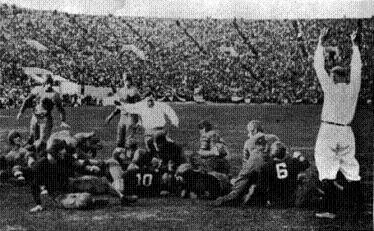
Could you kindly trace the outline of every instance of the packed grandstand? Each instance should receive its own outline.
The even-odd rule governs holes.
[[[362,26],[361,52],[363,61],[362,82],[359,103],[364,104],[372,102],[373,95],[374,19],[311,19],[289,20],[257,20],[231,19],[167,19],[155,18],[104,16],[76,15],[54,11],[39,11],[20,8],[3,4],[0,8],[0,107],[17,107],[35,85],[35,81],[23,72],[23,67],[35,67],[45,69],[82,86],[107,87],[113,89],[109,96],[121,86],[122,72],[128,72],[141,92],[155,91],[159,100],[170,100],[189,101],[198,95],[203,100],[215,102],[285,103],[320,103],[322,99],[322,91],[313,68],[313,54],[317,43],[319,29],[329,25],[332,35],[328,40],[329,49],[326,53],[327,69],[336,64],[349,67],[351,53],[349,35],[358,25]],[[100,105],[102,100],[82,90],[78,93],[64,96],[66,104],[84,103]],[[126,52],[135,47],[136,51]]]

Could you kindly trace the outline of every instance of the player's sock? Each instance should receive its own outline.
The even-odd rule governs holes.
[[[315,214],[317,218],[326,218],[333,219],[336,217],[336,213],[338,209],[338,204],[340,199],[339,194],[336,190],[337,190],[333,182],[333,180],[324,180],[322,183],[324,193],[324,197],[321,205],[318,212]]]
[[[346,189],[347,190],[344,190],[345,195],[348,202],[348,210],[351,211],[352,215],[358,217],[359,217],[366,212],[365,203],[365,198],[362,185],[360,181],[353,181],[349,183],[348,182]]]

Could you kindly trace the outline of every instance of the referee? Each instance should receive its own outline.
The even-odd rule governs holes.
[[[321,119],[321,124],[316,143],[315,150],[315,157],[316,165],[319,175],[319,179],[322,183],[325,196],[321,209],[316,215],[316,217],[334,219],[342,203],[348,202],[355,206],[356,212],[363,206],[363,197],[360,182],[361,178],[359,175],[359,164],[355,157],[355,139],[350,125],[355,113],[361,82],[361,72],[362,64],[359,49],[357,43],[357,32],[353,32],[351,36],[353,54],[352,54],[350,74],[345,73],[345,68],[338,66],[332,68],[329,75],[325,70],[323,48],[322,44],[326,39],[328,33],[328,29],[324,28],[321,33],[314,59],[314,66],[316,73],[324,94],[324,100]],[[336,178],[339,171],[342,173],[346,180],[343,190],[336,187]]]

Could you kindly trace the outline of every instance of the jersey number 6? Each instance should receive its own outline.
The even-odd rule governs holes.
[[[152,185],[153,175],[151,174],[144,174],[142,178],[142,176],[139,172],[136,176],[138,180],[138,182],[137,186],[141,186],[142,185],[148,187],[151,185]]]
[[[283,162],[281,163],[279,163],[275,165],[277,174],[277,178],[280,179],[284,179],[288,177],[287,165]]]

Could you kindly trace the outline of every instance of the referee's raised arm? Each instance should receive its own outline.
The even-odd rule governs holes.
[[[314,61],[314,68],[316,72],[316,74],[323,90],[324,92],[327,87],[333,83],[333,81],[329,76],[325,69],[325,63],[324,56],[323,51],[324,53],[323,43],[325,40],[327,36],[328,32],[328,28],[323,28],[320,35],[316,51],[315,50]]]
[[[353,52],[352,54],[350,68],[351,66],[350,77],[350,83],[352,90],[353,93],[357,92],[360,90],[361,82],[361,74],[362,64],[361,57],[359,49],[357,42],[358,34],[357,36],[357,31],[355,31],[351,34],[352,48]]]

